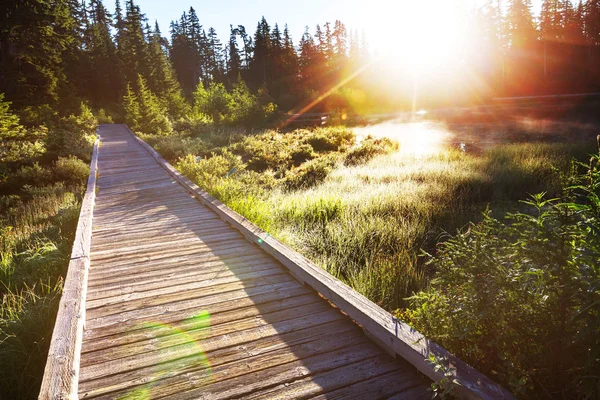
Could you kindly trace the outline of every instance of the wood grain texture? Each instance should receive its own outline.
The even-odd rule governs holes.
[[[94,144],[87,186],[81,208],[70,260],[65,280],[49,351],[39,397],[44,400],[53,399],[68,399],[77,398],[80,356],[85,316],[85,305],[88,271],[90,263],[90,249],[92,230],[92,224],[97,176],[98,151],[100,139],[97,139]]]
[[[243,234],[250,242],[260,244],[260,247],[289,269],[290,273],[300,281],[310,286],[342,310],[365,329],[367,333],[390,353],[396,354],[414,366],[422,373],[435,381],[442,379],[443,375],[427,360],[430,355],[447,360],[450,366],[456,369],[456,377],[462,384],[458,391],[462,397],[470,399],[511,399],[515,398],[508,391],[449,352],[375,304],[302,256],[263,231],[255,225],[204,191],[180,173],[157,153],[154,149],[142,140],[136,137],[137,141],[157,160],[170,175],[187,189],[189,193],[195,196],[224,220]]]

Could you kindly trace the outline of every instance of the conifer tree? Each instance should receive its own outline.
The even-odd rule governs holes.
[[[233,82],[240,76],[241,72],[241,60],[239,51],[237,45],[237,38],[238,30],[231,25],[230,26],[230,34],[228,50],[228,56],[227,73],[229,82]]]
[[[167,109],[170,116],[176,119],[184,116],[187,108],[178,83],[174,77],[174,73],[171,65],[163,48],[164,39],[162,38],[158,24],[156,22],[155,29],[150,38],[149,49],[150,80],[149,83],[150,88],[154,94],[158,95],[161,100],[163,107]]]
[[[117,56],[117,49],[110,32],[111,28],[111,16],[105,8],[101,0],[91,0],[89,8],[89,13],[88,32],[86,36],[90,37],[87,46],[89,61],[89,66],[91,72],[87,86],[87,96],[94,104],[104,104],[118,101],[119,96],[122,91],[122,85],[120,61]]]

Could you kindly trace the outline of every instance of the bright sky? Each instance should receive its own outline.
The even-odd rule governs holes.
[[[181,14],[192,6],[196,11],[204,28],[214,27],[223,43],[229,38],[229,25],[244,25],[249,33],[253,34],[259,20],[264,16],[272,27],[277,22],[282,30],[285,23],[289,25],[296,46],[307,24],[313,34],[316,24],[323,24],[328,21],[333,22],[338,19],[345,23],[347,28],[360,31],[365,30],[368,40],[373,43],[378,42],[384,44],[406,42],[405,38],[414,39],[421,29],[427,29],[424,35],[441,37],[448,42],[454,38],[452,32],[462,28],[459,17],[461,10],[468,10],[475,5],[483,4],[484,0],[305,0],[298,1],[274,0],[224,0],[210,1],[188,0],[135,0],[152,24],[158,20],[163,36],[169,36],[169,22],[180,18]],[[538,15],[542,0],[532,0],[534,15]],[[106,7],[114,11],[114,0],[104,0]],[[437,27],[431,30],[431,24]],[[126,0],[121,0],[122,7]]]

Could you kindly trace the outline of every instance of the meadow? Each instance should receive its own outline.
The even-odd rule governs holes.
[[[567,143],[507,143],[472,153],[456,147],[428,153],[405,153],[397,142],[383,137],[362,136],[358,139],[350,127],[328,127],[313,129],[300,129],[289,132],[265,131],[247,135],[229,129],[214,133],[191,130],[167,137],[145,135],[144,139],[148,141],[183,173],[217,198],[384,308],[396,314],[511,389],[516,394],[538,397],[543,386],[558,391],[574,387],[572,381],[557,385],[549,384],[547,372],[539,372],[540,354],[502,349],[505,365],[491,366],[489,354],[507,337],[493,336],[497,342],[483,345],[492,348],[476,352],[481,344],[474,340],[468,341],[469,333],[454,329],[462,324],[461,318],[468,318],[470,327],[476,326],[477,314],[461,315],[461,304],[456,297],[442,301],[444,290],[435,284],[444,280],[439,271],[455,270],[470,265],[469,252],[464,248],[450,259],[464,260],[450,267],[442,262],[447,246],[470,235],[489,220],[503,220],[506,215],[528,215],[540,209],[539,204],[520,202],[537,193],[545,193],[544,200],[565,196],[566,182],[575,172],[574,160],[586,161],[595,150],[594,141]],[[523,332],[521,336],[510,330],[511,339],[529,343],[538,332]],[[496,299],[482,299],[476,289],[473,298],[493,309]],[[514,323],[511,312],[506,312],[506,324]],[[469,300],[460,297],[466,309],[472,309]],[[529,360],[517,366],[511,357]],[[481,340],[483,331],[474,329],[476,337]],[[487,231],[483,242],[497,233]],[[540,307],[537,316],[550,311]],[[463,286],[473,282],[464,276]]]

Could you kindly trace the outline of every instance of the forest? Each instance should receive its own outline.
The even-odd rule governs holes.
[[[217,33],[202,17],[201,6],[187,8],[167,29],[146,18],[140,2],[117,0],[112,14],[101,0],[23,0],[0,2],[0,356],[0,398],[37,398],[75,230],[98,124],[125,123],[187,177],[221,201],[402,320],[430,337],[521,398],[596,398],[600,392],[600,272],[599,159],[595,142],[512,143],[470,152],[460,148],[418,156],[402,155],[402,145],[390,137],[360,136],[354,126],[372,115],[415,110],[415,72],[393,66],[395,48],[378,49],[377,38],[337,20],[308,27],[300,38],[293,38],[285,22],[262,19],[252,28],[231,22],[230,31]],[[540,15],[533,15],[530,0],[488,0],[467,11],[464,44],[452,58],[457,61],[420,76],[418,109],[485,106],[506,97],[600,92],[600,0],[543,0]],[[484,118],[502,122],[502,130],[537,129],[535,114],[520,119],[509,110],[505,115],[488,115]],[[299,129],[290,123],[295,113],[327,113],[330,126]],[[598,104],[583,105],[585,120],[566,124],[568,130],[597,123]]]

